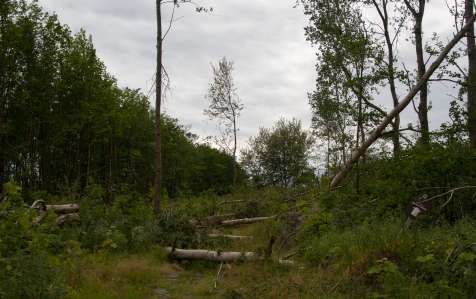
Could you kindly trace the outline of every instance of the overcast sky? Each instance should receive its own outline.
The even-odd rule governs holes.
[[[176,12],[173,27],[167,38],[164,51],[165,66],[172,80],[172,88],[165,104],[165,110],[184,124],[192,127],[192,131],[203,137],[216,134],[215,124],[202,114],[208,103],[204,98],[211,75],[210,64],[225,56],[235,63],[234,75],[239,94],[245,107],[239,120],[241,144],[249,137],[256,134],[260,126],[268,127],[281,117],[301,119],[305,127],[309,127],[311,115],[306,93],[313,91],[315,79],[315,51],[305,39],[303,28],[307,22],[300,8],[293,8],[294,0],[204,0],[196,2],[214,8],[212,14],[196,13],[192,6],[183,5]],[[69,25],[74,32],[83,27],[92,37],[99,56],[105,63],[110,73],[117,77],[120,87],[141,88],[145,93],[150,89],[155,68],[155,1],[149,0],[39,0],[43,7],[58,14],[62,22]],[[452,30],[444,1],[430,1],[424,26],[444,36],[445,43]],[[430,117],[431,127],[436,128],[446,119],[449,101],[446,94],[452,92],[451,87],[437,83],[429,96],[433,106]],[[409,47],[400,50],[401,59],[411,64],[414,60],[413,48]],[[404,115],[402,125],[411,122],[415,123],[415,112],[409,106]],[[383,106],[388,101],[381,100]],[[406,92],[400,89],[400,95]]]

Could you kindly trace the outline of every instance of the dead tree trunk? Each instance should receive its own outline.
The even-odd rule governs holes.
[[[431,65],[422,77],[410,91],[407,95],[395,108],[391,110],[383,120],[360,147],[353,153],[351,159],[345,164],[343,169],[334,176],[329,188],[334,189],[338,185],[358,160],[366,151],[380,136],[385,129],[400,112],[410,103],[413,98],[428,81],[431,76],[443,61],[448,54],[459,41],[471,28],[476,18],[474,14],[467,22],[465,25],[446,46],[435,61]]]
[[[242,240],[251,239],[254,237],[250,236],[233,235],[221,234],[208,234],[208,237],[213,238],[221,238],[235,240]]]
[[[405,5],[412,15],[415,23],[414,28],[415,48],[417,60],[417,80],[420,80],[426,71],[423,50],[423,31],[422,27],[426,1],[422,0],[417,1],[415,8],[409,0],[405,0]],[[421,133],[420,140],[421,144],[428,144],[430,140],[428,118],[428,84],[424,83],[420,90],[420,100],[417,111],[419,120]]]
[[[467,98],[468,120],[468,127],[470,140],[472,148],[476,148],[476,46],[474,33],[474,24],[469,29],[467,36],[467,45],[468,67],[467,87],[468,89]],[[465,17],[469,23],[470,22],[470,18],[473,14],[473,10],[474,0],[465,0]]]
[[[245,224],[249,224],[266,221],[267,220],[274,219],[275,217],[276,216],[272,216],[268,217],[262,217],[248,218],[240,219],[226,220],[221,222],[221,225],[224,226],[235,226]]]
[[[227,263],[243,261],[253,261],[262,260],[263,258],[253,252],[224,252],[207,250],[199,249],[176,249],[172,247],[166,247],[165,250],[169,255],[172,259],[183,260],[200,260],[223,263]],[[280,259],[276,261],[280,264],[288,266],[294,266],[295,264],[292,260]]]
[[[162,40],[161,7],[161,0],[156,0],[157,33],[157,36],[156,77],[155,83],[156,87],[156,94],[155,117],[156,126],[155,147],[155,180],[154,185],[155,189],[154,204],[155,211],[158,216],[161,210],[161,139],[161,108],[162,86]]]
[[[221,223],[226,220],[233,219],[231,218],[236,217],[236,215],[232,213],[228,214],[226,214],[209,216],[200,221],[203,222],[201,223],[208,225],[217,225]]]
[[[181,260],[203,260],[217,262],[221,262],[225,263],[241,261],[248,261],[257,259],[257,255],[253,252],[224,252],[207,250],[197,249],[192,250],[182,249],[173,249],[172,247],[168,247],[164,250],[169,254],[171,258]]]
[[[54,211],[56,213],[61,214],[65,214],[79,211],[80,207],[78,204],[65,204],[61,205],[46,205],[46,209]]]

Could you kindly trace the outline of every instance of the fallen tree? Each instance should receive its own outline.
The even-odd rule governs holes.
[[[231,262],[244,261],[248,261],[257,259],[257,255],[253,252],[224,252],[208,250],[196,249],[178,249],[170,247],[164,248],[171,258],[181,260],[201,260],[227,263]]]
[[[231,219],[236,216],[235,214],[231,213],[227,214],[215,215],[209,216],[207,217],[202,220],[201,223],[209,225],[217,225],[223,223],[221,222],[227,220]]]
[[[31,206],[30,208],[44,211],[51,210],[59,214],[77,212],[80,208],[79,204],[74,203],[70,204],[51,205],[47,205],[44,200],[36,200]]]
[[[273,219],[277,216],[271,216],[267,217],[259,217],[251,218],[235,219],[222,221],[221,224],[223,226],[235,226],[245,224],[250,224],[264,221],[272,219]]]
[[[208,237],[213,238],[223,238],[237,240],[251,239],[254,237],[250,236],[235,235],[221,234],[208,234]]]
[[[170,258],[178,260],[198,260],[215,262],[224,263],[228,263],[244,261],[248,261],[263,260],[263,258],[253,252],[225,252],[208,250],[198,249],[179,249],[171,247],[166,247],[165,251],[169,254]],[[284,259],[280,259],[276,261],[283,265],[292,266],[296,264],[293,261]]]
[[[248,200],[232,200],[230,201],[223,201],[218,203],[218,205],[225,205],[230,204],[245,203],[250,201]]]
[[[66,214],[59,216],[56,220],[57,225],[62,226],[65,224],[70,223],[78,223],[80,222],[80,218],[79,214],[75,213],[69,213],[71,214]]]
[[[70,213],[79,211],[80,207],[79,204],[74,203],[72,204],[54,205],[46,205],[46,209],[54,211],[56,213],[61,213],[59,214],[66,213]]]
[[[52,211],[56,214],[63,214],[57,217],[56,222],[59,226],[69,223],[80,222],[80,217],[78,213],[80,208],[79,204],[74,203],[70,204],[52,205],[46,205],[45,201],[41,200],[37,200],[29,207],[32,209],[36,209],[39,211],[39,215],[34,219],[34,223],[39,224],[46,216],[48,211]]]
[[[385,129],[400,112],[404,110],[414,97],[428,81],[436,69],[437,69],[453,48],[460,40],[469,31],[476,19],[476,15],[473,15],[467,22],[465,25],[453,38],[445,47],[435,61],[431,65],[421,78],[400,103],[387,114],[383,120],[369,136],[361,146],[353,152],[352,156],[345,165],[333,178],[330,184],[330,189],[335,189],[338,185],[352,168],[353,166],[372,144],[381,136]]]

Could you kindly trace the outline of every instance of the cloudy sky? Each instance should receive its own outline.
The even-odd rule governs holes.
[[[280,117],[301,119],[305,127],[309,127],[311,115],[306,94],[312,91],[315,79],[315,51],[305,39],[303,27],[307,24],[301,8],[293,8],[294,0],[203,0],[196,3],[213,7],[213,14],[196,13],[192,6],[183,5],[176,11],[174,24],[166,40],[164,57],[166,68],[171,78],[172,87],[165,104],[166,111],[184,124],[192,127],[192,131],[202,136],[216,135],[215,123],[202,114],[208,103],[204,98],[211,75],[210,64],[225,56],[235,63],[235,79],[239,94],[245,107],[239,122],[241,144],[250,136],[256,134],[260,126],[270,127]],[[98,54],[105,63],[109,70],[118,80],[121,87],[140,88],[146,93],[150,88],[155,67],[155,1],[149,0],[39,0],[40,4],[47,10],[56,12],[62,22],[68,24],[74,32],[82,28],[92,35]],[[452,30],[444,1],[432,1],[429,5],[424,26],[442,35],[446,41]],[[452,92],[452,88],[438,83],[434,85],[430,96],[433,106],[430,119],[433,129],[446,119],[449,101],[446,94]],[[411,65],[414,59],[412,47],[400,49],[401,59]],[[415,122],[415,114],[410,107],[404,115],[404,123]],[[384,107],[386,102],[381,95],[381,103]],[[400,96],[406,91],[400,90]]]

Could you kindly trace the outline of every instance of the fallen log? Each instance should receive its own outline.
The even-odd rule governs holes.
[[[79,211],[80,207],[79,204],[77,204],[73,203],[73,204],[52,205],[46,205],[46,209],[54,211],[56,213],[68,213],[75,212]]]
[[[201,222],[206,224],[209,225],[217,225],[221,223],[226,220],[233,219],[231,218],[235,217],[235,214],[231,213],[228,214],[216,215],[209,216],[203,219]]]
[[[47,205],[44,200],[36,200],[31,206],[30,208],[35,209],[37,209],[43,211],[51,210],[58,214],[75,212],[79,211],[80,207],[79,204],[74,203],[70,204],[51,205]]]
[[[72,214],[66,214],[59,216],[56,220],[57,225],[62,226],[67,223],[75,223],[80,222],[80,218],[79,214],[75,213],[70,213]]]
[[[223,201],[217,204],[220,205],[232,204],[243,203],[247,202],[250,200],[234,200],[230,201]]]
[[[430,66],[420,79],[404,98],[400,101],[398,105],[391,110],[383,120],[366,139],[364,143],[357,149],[353,153],[351,157],[344,166],[333,178],[330,184],[330,189],[335,189],[338,185],[350,171],[353,166],[366,151],[381,135],[385,129],[400,112],[404,110],[414,97],[428,81],[434,72],[444,60],[448,54],[459,41],[472,27],[476,19],[476,15],[472,15],[468,20],[464,26],[445,47],[435,61]]]
[[[213,238],[223,238],[237,240],[251,239],[254,237],[250,236],[235,235],[219,234],[208,234],[208,237]]]
[[[235,226],[245,224],[250,224],[264,221],[272,219],[273,219],[277,216],[270,216],[268,217],[262,217],[248,218],[240,219],[226,220],[221,222],[221,225],[224,226]]]
[[[243,261],[248,261],[263,260],[263,257],[258,256],[255,252],[224,252],[208,250],[198,249],[178,249],[171,247],[166,247],[165,250],[169,255],[172,259],[181,260],[198,260],[215,262],[224,263],[229,263]],[[282,265],[290,266],[294,266],[295,262],[291,260],[281,259],[277,260],[277,262]]]
[[[241,261],[249,261],[257,259],[257,255],[253,252],[224,252],[207,250],[197,249],[192,250],[182,249],[174,249],[171,247],[166,247],[165,250],[169,254],[171,258],[181,260],[202,260],[225,263]]]

